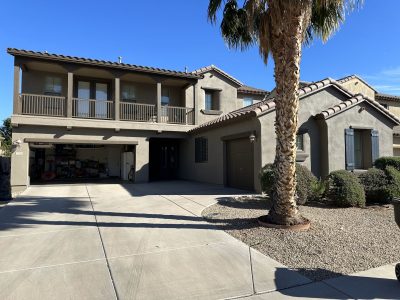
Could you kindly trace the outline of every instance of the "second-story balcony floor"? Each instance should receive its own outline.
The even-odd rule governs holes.
[[[156,104],[141,103],[136,101],[121,101],[117,104],[115,101],[106,99],[102,100],[98,99],[94,99],[72,98],[71,109],[72,107],[71,118],[93,119],[114,120],[141,122],[153,122],[165,123],[194,125],[194,108],[165,105],[161,105],[159,110]],[[68,117],[67,110],[68,108],[67,97],[47,95],[22,93],[19,97],[20,106],[21,108],[20,112],[24,115],[46,116],[57,117]],[[120,108],[116,110],[116,105]]]

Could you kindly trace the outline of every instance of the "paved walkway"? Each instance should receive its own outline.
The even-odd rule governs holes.
[[[0,299],[210,299],[233,298],[258,299],[316,298],[333,299],[376,297],[386,299],[400,298],[400,285],[394,280],[393,265],[361,274],[315,283],[245,245],[224,232],[216,229],[201,218],[201,211],[220,198],[242,193],[241,191],[210,185],[181,181],[146,184],[88,184],[33,186],[17,199],[0,210]]]

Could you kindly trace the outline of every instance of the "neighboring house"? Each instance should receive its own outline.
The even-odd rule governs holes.
[[[191,72],[181,72],[141,66],[15,49],[7,49],[15,57],[14,72],[14,105],[12,118],[13,140],[11,183],[13,195],[25,189],[31,182],[53,180],[81,180],[103,178],[121,178],[141,182],[179,178],[207,182],[260,191],[258,174],[264,164],[273,162],[275,154],[275,137],[274,126],[275,112],[274,93],[247,86],[214,65]],[[319,178],[336,169],[368,169],[378,156],[393,155],[393,127],[400,124],[394,115],[371,98],[376,92],[360,79],[355,76],[337,81],[330,79],[317,82],[301,82],[297,161],[307,166]]]
[[[202,123],[234,110],[260,101],[268,95],[267,91],[246,86],[213,65],[193,72],[183,72],[112,62],[9,48],[7,52],[14,56],[14,91],[12,123],[13,129],[13,147],[11,183],[13,194],[23,190],[32,182],[36,181],[57,179],[110,178],[116,177],[143,182],[150,180],[178,178],[184,165],[180,162],[179,146],[181,142],[189,137],[187,132]]]

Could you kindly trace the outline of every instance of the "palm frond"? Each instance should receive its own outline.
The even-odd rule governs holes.
[[[223,3],[225,4],[225,0],[210,0],[209,2],[207,14],[208,15],[208,19],[211,23],[215,24],[216,20],[216,16],[218,11]]]
[[[332,36],[332,34],[338,30],[340,26],[345,20],[346,15],[355,9],[360,8],[364,1],[362,0],[313,0],[311,21],[307,29],[305,39],[306,44],[311,42],[314,37],[321,38],[324,43]]]
[[[249,29],[248,16],[247,12],[245,8],[238,8],[237,1],[235,0],[228,0],[225,5],[223,13],[223,18],[220,26],[222,35],[224,39],[230,48],[240,48],[241,50],[245,49],[254,43],[254,37],[252,33]]]

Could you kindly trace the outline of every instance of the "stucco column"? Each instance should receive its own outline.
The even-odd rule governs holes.
[[[19,65],[15,63],[14,66],[14,81],[13,100],[13,113],[16,114],[21,114],[22,111],[22,107],[20,99],[20,67]]]
[[[16,146],[13,150],[11,157],[11,165],[12,165],[10,177],[10,183],[12,196],[15,196],[24,190],[28,187],[30,183],[29,176],[29,147],[28,143],[21,143]],[[21,141],[21,135],[17,134],[13,134],[13,141],[20,139]]]
[[[161,81],[157,81],[157,113],[157,122],[160,123],[161,123],[161,99],[162,91],[161,93],[162,88]]]
[[[66,103],[67,116],[68,118],[72,118],[73,103],[72,97],[73,99],[73,74],[72,72],[68,72],[67,78],[68,76],[67,83],[67,105]]]
[[[115,120],[120,120],[120,78],[115,77],[115,84],[114,89],[115,93],[114,102],[115,108],[114,106],[115,116]]]
[[[199,114],[200,110],[199,109],[199,85],[200,84],[197,83],[193,84],[193,98],[194,116],[194,125],[198,125],[199,123]]]

